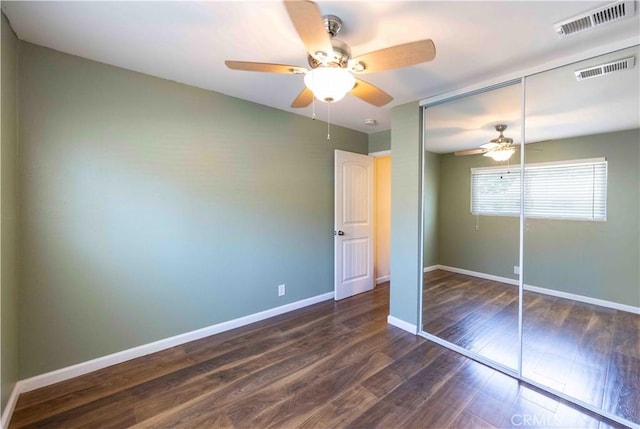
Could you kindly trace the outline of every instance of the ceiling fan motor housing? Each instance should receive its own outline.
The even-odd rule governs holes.
[[[325,58],[316,58],[310,55],[308,57],[308,62],[312,69],[322,65],[329,65],[346,68],[351,57],[351,50],[347,44],[337,39],[332,39],[331,42],[333,49],[331,53]]]
[[[336,36],[339,32],[342,26],[342,22],[340,18],[334,15],[324,15],[323,18],[323,23],[326,30],[332,38]]]

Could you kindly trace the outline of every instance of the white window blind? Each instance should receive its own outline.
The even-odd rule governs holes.
[[[518,216],[520,212],[520,168],[518,167],[507,169],[487,168],[471,169],[471,187],[472,191],[471,204],[471,212],[474,214],[489,215],[503,215]]]
[[[602,221],[606,221],[607,162],[603,158],[594,160],[580,160],[567,163],[530,164],[525,166],[525,216],[532,217]]]
[[[526,217],[605,221],[607,216],[606,198],[607,188],[607,161],[601,158],[548,163],[526,164],[525,169],[524,213]],[[472,214],[489,215],[519,215],[520,168],[514,167],[510,169],[489,167],[471,170],[472,184],[471,208]]]

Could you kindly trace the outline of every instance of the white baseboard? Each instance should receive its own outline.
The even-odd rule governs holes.
[[[209,336],[247,325],[259,321],[334,298],[334,291],[267,310],[178,335],[112,354],[19,381],[17,386],[18,393],[22,393],[46,386],[104,368],[136,358]]]
[[[424,266],[423,272],[425,273],[433,271],[439,269],[441,269],[439,265],[431,265],[433,266],[425,267]]]
[[[591,304],[640,315],[640,307],[636,307],[624,304],[574,294],[530,285],[525,284],[524,289],[528,291],[549,295],[561,298],[569,299],[589,304]]]
[[[390,280],[390,275],[387,275],[383,276],[376,278],[376,285],[382,283],[386,282]]]
[[[551,289],[536,286],[532,285],[524,284],[524,290],[542,294],[581,302],[632,313],[635,314],[640,314],[640,307],[636,307],[619,303],[580,295]],[[500,282],[516,286],[520,285],[518,280],[497,276],[479,272],[442,265],[438,265],[436,269],[441,269],[447,271],[468,275],[476,277]],[[432,267],[428,267],[432,272]],[[424,269],[426,273],[427,268]]]
[[[20,381],[14,387],[5,407],[2,412],[0,420],[0,428],[4,429],[8,428],[13,413],[20,393]]]
[[[455,267],[446,266],[442,265],[437,265],[438,269],[476,277],[495,281],[517,286],[519,285],[519,281],[517,280],[499,276],[468,270]]]
[[[415,335],[417,335],[418,329],[417,331],[417,326],[414,324],[409,323],[390,315],[389,314],[387,320],[388,324],[389,324],[404,330]]]

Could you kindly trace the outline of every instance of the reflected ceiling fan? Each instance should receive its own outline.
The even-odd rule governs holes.
[[[513,145],[513,139],[504,136],[503,132],[507,129],[507,125],[500,124],[495,126],[495,130],[499,132],[499,136],[493,139],[488,143],[481,145],[479,149],[474,149],[462,151],[454,152],[454,155],[459,156],[482,154],[485,156],[490,157],[497,161],[506,161],[512,156],[517,147]]]
[[[409,66],[433,60],[435,56],[435,46],[431,39],[427,39],[389,47],[352,58],[350,48],[346,43],[334,38],[340,30],[342,22],[337,16],[331,15],[322,16],[316,4],[312,1],[300,0],[285,0],[284,4],[291,20],[308,53],[308,62],[310,70],[299,66],[243,61],[224,61],[228,68],[235,70],[291,74],[304,74],[305,87],[290,105],[294,108],[302,108],[310,105],[314,97],[326,103],[331,103],[341,100],[348,92],[375,106],[382,106],[392,101],[393,97],[375,86],[353,75],[382,71]]]

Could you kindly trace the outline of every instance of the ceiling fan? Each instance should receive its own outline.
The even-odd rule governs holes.
[[[481,145],[479,149],[474,149],[462,151],[454,152],[454,156],[460,156],[482,154],[485,156],[490,157],[497,161],[505,161],[509,159],[515,151],[516,148],[513,144],[513,139],[504,136],[503,132],[507,129],[507,125],[500,124],[495,126],[496,131],[499,132],[499,136],[493,139],[488,143]]]
[[[429,61],[435,58],[435,44],[429,39],[402,44],[368,53],[352,58],[350,48],[346,43],[334,38],[340,30],[343,22],[337,16],[331,15],[322,16],[316,4],[312,1],[300,0],[285,0],[284,4],[290,19],[307,50],[310,70],[299,66],[243,61],[224,61],[227,67],[234,70],[294,74],[304,74],[305,87],[292,102],[291,108],[303,108],[312,103],[314,97],[326,103],[337,102],[349,93],[375,106],[382,106],[392,101],[393,97],[375,86],[353,75],[382,71],[409,66]]]

